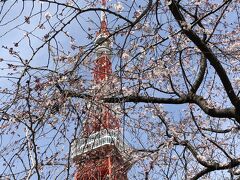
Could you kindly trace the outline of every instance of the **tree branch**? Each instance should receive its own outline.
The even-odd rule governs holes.
[[[201,40],[201,39],[192,29],[183,27],[182,23],[183,24],[185,24],[187,23],[182,13],[180,12],[178,4],[175,0],[172,0],[172,2],[169,6],[170,10],[177,21],[179,25],[182,29],[182,32],[199,48],[204,55],[209,61],[212,66],[213,66],[219,77],[231,102],[235,107],[238,111],[240,114],[240,108],[239,103],[240,105],[240,100],[237,96],[234,91],[231,83],[229,79],[225,70],[214,53],[206,43]]]

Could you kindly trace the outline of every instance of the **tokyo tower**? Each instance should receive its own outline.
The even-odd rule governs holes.
[[[127,172],[130,168],[129,157],[126,152],[131,149],[123,138],[122,132],[119,119],[116,118],[112,112],[110,104],[103,103],[97,106],[84,122],[82,132],[74,142],[72,148],[72,157],[73,161],[76,165],[76,171],[74,179],[77,180],[127,180]],[[110,78],[112,74],[112,68],[111,57],[112,51],[110,45],[110,34],[107,28],[106,12],[101,12],[101,24],[99,32],[97,32],[95,43],[95,52],[96,56],[95,65],[93,72],[93,79],[95,84],[102,84]],[[102,0],[102,7],[106,9],[106,0]],[[105,83],[104,87],[101,88],[109,88],[109,84]],[[97,98],[95,98],[96,102]]]

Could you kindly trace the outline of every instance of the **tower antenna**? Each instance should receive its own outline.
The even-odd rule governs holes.
[[[107,32],[107,27],[106,12],[105,11],[101,11],[101,25],[100,32],[105,33]],[[106,0],[102,0],[102,9],[106,10]]]

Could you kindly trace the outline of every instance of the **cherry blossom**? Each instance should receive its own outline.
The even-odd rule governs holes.
[[[74,142],[84,137],[86,124],[91,128],[96,125],[105,132],[102,114],[107,111],[112,116],[111,123],[119,121],[124,140],[131,148],[126,150],[128,162],[128,179],[240,179],[240,143],[239,139],[240,121],[240,60],[240,23],[240,11],[239,0],[210,1],[206,0],[187,1],[167,0],[161,1],[157,0],[139,1],[116,0],[106,1],[106,7],[101,5],[102,1],[77,0],[57,1],[44,0],[40,1],[1,1],[0,40],[0,126],[1,130],[0,163],[1,179],[72,179],[79,162],[73,161]]]

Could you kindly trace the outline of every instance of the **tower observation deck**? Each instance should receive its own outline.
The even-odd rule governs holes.
[[[109,179],[114,180],[127,180],[127,172],[130,167],[129,161],[129,153],[131,150],[130,146],[126,142],[123,137],[119,119],[117,119],[111,111],[111,104],[103,103],[97,106],[95,110],[89,116],[89,118],[84,121],[82,133],[79,136],[74,142],[72,146],[72,154],[71,154],[73,161],[76,165],[75,180],[105,180]],[[111,55],[112,53],[110,43],[109,32],[107,28],[106,12],[101,12],[101,27],[96,37],[95,43],[96,49],[95,53],[96,53],[95,67],[93,71],[93,79],[96,84],[105,84],[103,82],[107,80],[111,77],[112,71]],[[106,0],[102,0],[102,4],[103,8],[106,8]],[[109,86],[107,83],[103,86]]]

